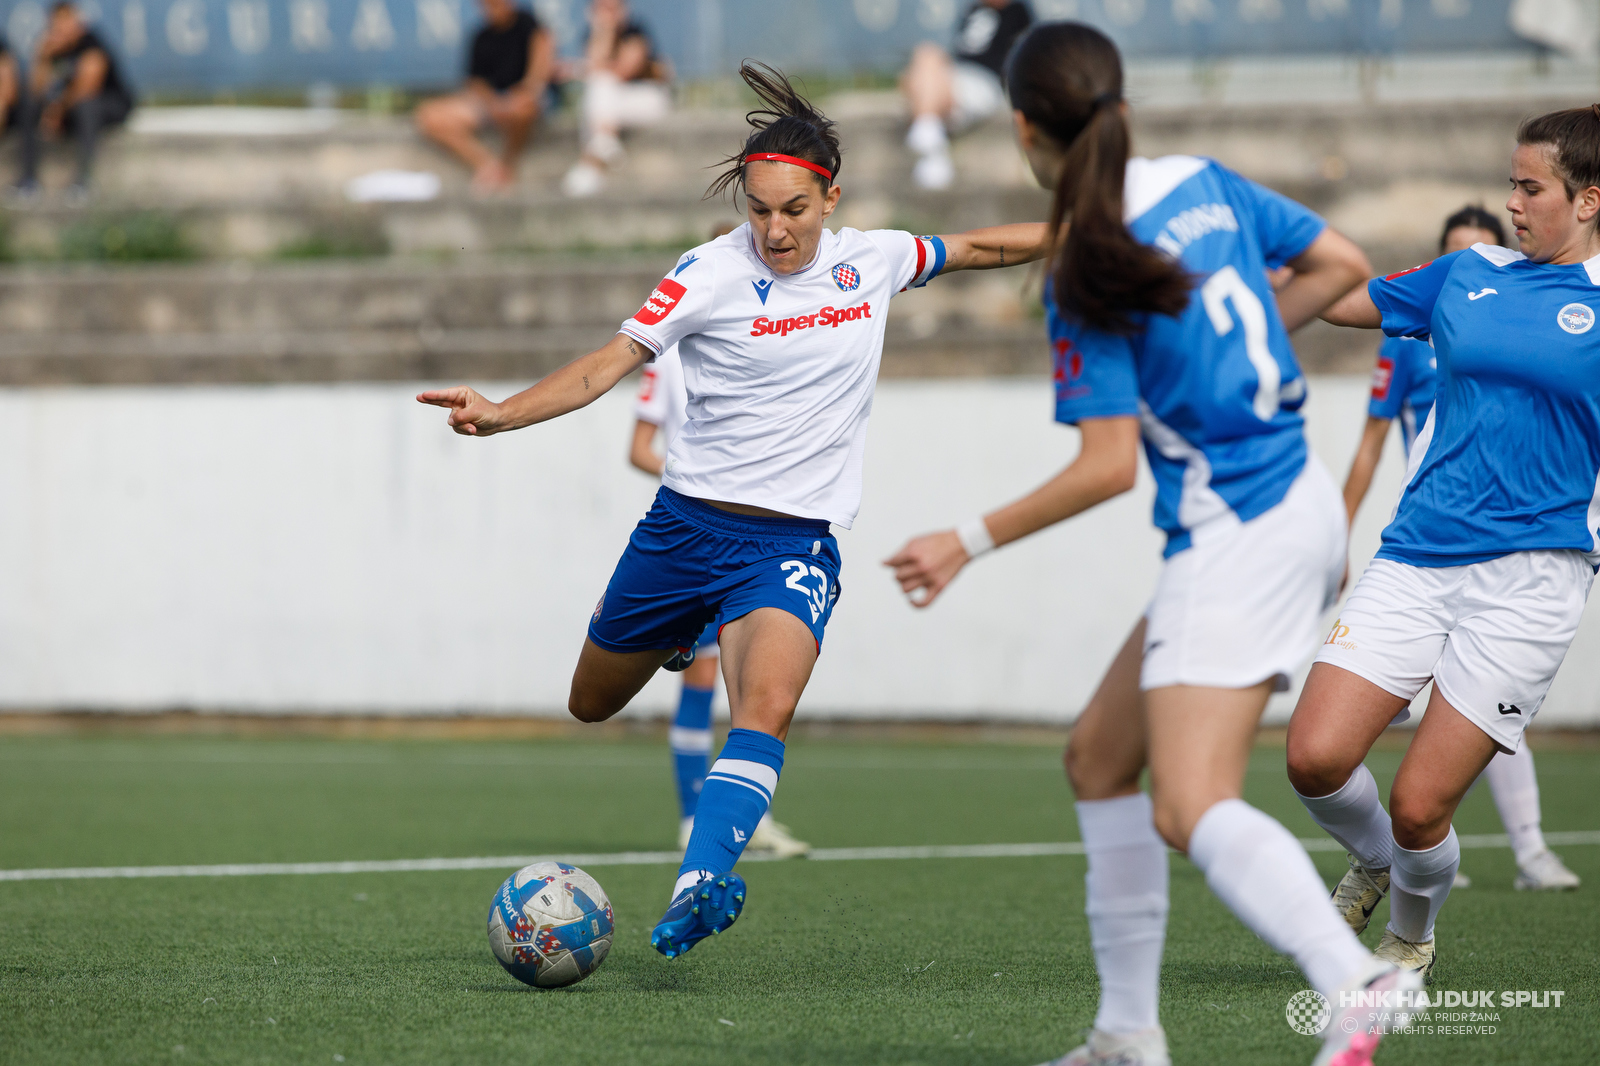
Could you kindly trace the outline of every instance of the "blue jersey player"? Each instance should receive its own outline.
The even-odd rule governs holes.
[[[671,959],[734,924],[747,896],[734,867],[770,804],[783,765],[787,732],[841,592],[839,547],[830,526],[850,527],[859,509],[866,439],[890,298],[947,271],[1022,264],[1043,257],[1049,244],[1043,224],[1016,224],[939,237],[824,226],[843,193],[834,180],[842,159],[835,127],[776,70],[747,62],[740,74],[764,105],[748,115],[754,128],[710,190],[743,192],[747,224],[685,253],[611,342],[498,404],[464,386],[422,393],[418,400],[449,409],[452,430],[474,437],[521,428],[583,408],[637,368],[677,346],[687,390],[687,419],[668,447],[657,501],[636,529],[592,615],[573,680],[568,709],[582,721],[600,722],[618,713],[661,667],[683,668],[708,624],[716,628],[733,727],[698,796],[693,827],[665,914],[650,935],[654,949]]]
[[[1040,184],[1056,189],[1051,232],[1062,235],[1045,290],[1055,361],[1056,418],[1081,430],[1081,452],[1063,472],[1029,496],[950,531],[916,538],[888,562],[912,601],[925,607],[971,559],[1092,507],[1134,486],[1140,438],[1157,484],[1154,523],[1166,533],[1165,561],[1153,599],[1077,722],[1066,757],[1088,862],[1087,911],[1102,994],[1089,1041],[1059,1060],[1060,1066],[1169,1066],[1157,995],[1168,903],[1167,844],[1186,852],[1218,895],[1259,937],[1295,958],[1315,988],[1337,1003],[1339,991],[1420,988],[1420,980],[1371,955],[1327,904],[1326,889],[1304,850],[1282,825],[1240,799],[1245,768],[1266,700],[1311,655],[1344,566],[1345,524],[1336,487],[1308,449],[1299,412],[1306,388],[1287,336],[1367,276],[1361,251],[1301,206],[1198,157],[1130,158],[1120,59],[1109,39],[1081,23],[1059,22],[1036,26],[1018,43],[1008,65],[1008,86],[1022,145]],[[1333,1018],[1318,1063],[1368,1063],[1378,1034],[1350,1007]],[[1275,299],[1266,271],[1286,264],[1295,275]],[[1151,793],[1139,786],[1148,767]]]
[[[1410,455],[1406,486],[1377,556],[1353,590],[1308,679],[1289,728],[1290,779],[1314,816],[1355,857],[1346,881],[1360,881],[1387,867],[1391,916],[1379,948],[1425,974],[1437,960],[1434,925],[1460,863],[1452,816],[1465,792],[1498,752],[1517,752],[1576,632],[1600,556],[1600,335],[1594,328],[1600,296],[1600,105],[1530,118],[1518,131],[1508,203],[1521,251],[1481,244],[1357,289],[1322,317],[1336,324],[1381,329],[1390,336],[1431,337],[1439,361],[1436,405]],[[1362,762],[1374,739],[1432,681],[1429,707],[1395,777],[1386,814]]]
[[[1436,387],[1436,356],[1430,341],[1402,336],[1384,338],[1374,372],[1365,430],[1344,487],[1345,504],[1351,523],[1368,491],[1392,422],[1398,422],[1405,456],[1409,454],[1432,409]],[[1579,887],[1580,880],[1549,847],[1542,832],[1542,812],[1534,756],[1526,743],[1513,753],[1503,752],[1491,760],[1483,775],[1510,840],[1518,871],[1514,885],[1519,890],[1563,891]],[[1363,868],[1342,880],[1335,894],[1335,905],[1359,933],[1365,929],[1374,905],[1388,891],[1389,871],[1383,868],[1368,869],[1352,854],[1352,870]],[[1468,250],[1476,244],[1503,246],[1506,240],[1500,220],[1481,206],[1466,205],[1444,222],[1439,247],[1441,255]],[[1458,872],[1454,888],[1469,887],[1469,878]]]

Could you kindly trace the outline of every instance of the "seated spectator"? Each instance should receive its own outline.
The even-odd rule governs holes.
[[[416,110],[416,124],[424,134],[447,148],[473,169],[473,187],[482,193],[507,188],[514,179],[517,162],[544,108],[555,55],[555,39],[528,10],[515,6],[512,0],[480,0],[487,22],[473,38],[469,52],[466,84],[459,92],[423,102]],[[503,149],[498,157],[477,137],[479,132],[493,125],[503,136]]]
[[[21,98],[21,73],[15,58],[4,35],[0,33],[0,137],[15,125],[18,117],[17,112]]]
[[[920,157],[913,172],[914,183],[925,189],[943,189],[953,182],[954,170],[949,153],[948,136],[1005,110],[1006,98],[1001,78],[1004,63],[1013,45],[1032,22],[1032,14],[1023,0],[981,0],[970,7],[957,27],[952,55],[930,41],[918,44],[900,82],[914,118],[905,144]]]
[[[87,198],[96,142],[102,130],[124,122],[134,107],[134,96],[108,47],[70,0],[60,0],[52,7],[49,22],[37,45],[26,98],[19,112],[22,135],[22,173],[16,189],[24,195],[37,194],[41,140],[53,140],[64,132],[75,136],[77,143],[77,171],[68,193],[75,198]]]
[[[590,35],[587,48],[583,103],[582,156],[564,178],[563,189],[570,196],[590,196],[603,188],[606,169],[622,155],[621,130],[644,125],[663,119],[670,111],[670,65],[656,56],[650,35],[640,23],[631,19],[625,0],[594,0],[589,9]]]

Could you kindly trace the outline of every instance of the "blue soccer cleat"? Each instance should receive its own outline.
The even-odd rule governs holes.
[[[672,657],[663,664],[661,668],[670,672],[683,672],[695,661],[697,648],[692,646],[687,648],[677,648]]]
[[[685,953],[701,940],[729,928],[738,918],[746,898],[746,885],[737,874],[727,873],[701,882],[681,892],[673,901],[651,934],[651,945],[666,958],[675,958]]]

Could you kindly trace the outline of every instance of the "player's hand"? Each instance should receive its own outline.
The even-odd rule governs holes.
[[[925,535],[912,539],[896,554],[883,563],[894,570],[894,576],[914,607],[923,608],[929,606],[970,559],[955,530]]]
[[[418,402],[445,408],[450,411],[448,424],[457,434],[481,436],[490,435],[505,428],[500,405],[487,400],[470,387],[460,386],[447,389],[426,391],[417,396]]]

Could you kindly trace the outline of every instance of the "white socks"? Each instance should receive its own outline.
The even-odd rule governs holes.
[[[1457,836],[1453,826],[1444,841],[1429,850],[1412,851],[1396,846],[1391,870],[1389,931],[1414,944],[1433,940],[1435,918],[1450,892],[1460,861],[1460,850]]]
[[[906,146],[919,155],[942,154],[948,151],[948,135],[943,121],[938,115],[924,115],[915,119],[911,125],[906,138]]]
[[[1204,873],[1211,888],[1249,928],[1274,949],[1292,956],[1317,992],[1331,997],[1352,975],[1370,963],[1371,956],[1329,902],[1327,889],[1302,847],[1280,823],[1241,800],[1231,799],[1214,804],[1199,820],[1190,836],[1189,857]]]
[[[1296,793],[1314,821],[1368,869],[1386,869],[1391,866],[1394,844],[1390,817],[1381,805],[1378,787],[1370,770],[1362,763],[1341,788],[1326,797],[1309,797]]]
[[[1500,753],[1492,758],[1484,772],[1501,819],[1509,836],[1517,863],[1521,865],[1548,848],[1542,834],[1539,792],[1532,753],[1525,740],[1515,754]]]
[[[1077,802],[1076,809],[1089,866],[1086,880],[1086,909],[1101,987],[1100,1004],[1094,1027],[1102,1032],[1128,1034],[1158,1027],[1158,987],[1168,907],[1168,850],[1154,829],[1151,801],[1144,792],[1107,800]]]

